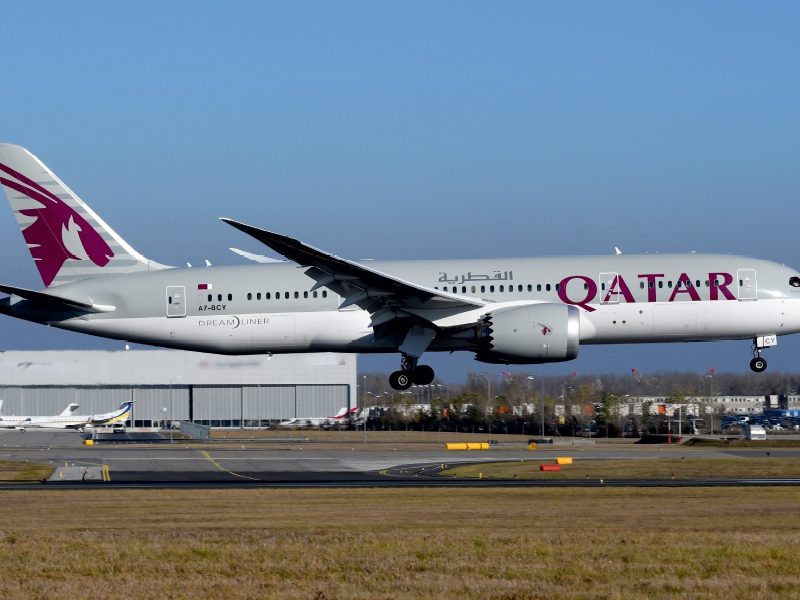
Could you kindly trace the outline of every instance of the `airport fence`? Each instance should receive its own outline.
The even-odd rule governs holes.
[[[211,429],[209,426],[200,425],[187,421],[180,421],[180,430],[181,434],[194,439],[210,439]]]

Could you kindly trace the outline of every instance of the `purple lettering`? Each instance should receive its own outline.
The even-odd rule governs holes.
[[[679,278],[668,302],[673,302],[677,294],[682,293],[688,293],[693,301],[700,301],[699,295],[696,290],[691,281],[686,273],[682,273]],[[683,282],[683,286],[680,286],[681,282]]]
[[[616,275],[610,286],[608,291],[603,301],[605,303],[609,303],[612,293],[616,296],[622,295],[627,303],[635,303],[635,300],[632,295],[624,280],[620,275]],[[619,291],[616,290],[618,286]]]
[[[726,288],[733,283],[733,276],[728,273],[709,273],[710,295],[710,300],[714,301],[719,300],[718,294],[718,290],[722,291],[723,296],[728,300],[736,300],[735,296]],[[714,280],[719,276],[723,277],[723,282],[716,285]]]
[[[637,276],[640,278],[646,278],[648,287],[648,302],[657,302],[656,291],[656,278],[663,278],[665,274],[641,274]]]
[[[557,294],[563,303],[579,306],[589,312],[597,310],[588,305],[588,302],[594,299],[597,293],[597,285],[592,279],[584,276],[571,276],[561,280]],[[574,301],[569,298],[567,294],[567,283],[573,279],[578,279],[583,281],[587,287],[587,295],[582,301]]]

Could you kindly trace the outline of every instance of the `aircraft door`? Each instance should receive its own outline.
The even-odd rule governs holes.
[[[600,273],[599,278],[599,296],[601,304],[619,304],[619,292],[617,280],[617,273],[613,272],[608,273]]]
[[[757,300],[757,288],[756,271],[753,269],[737,269],[738,296],[739,300]]]
[[[185,286],[169,286],[166,288],[167,312],[167,317],[186,317],[186,301]]]

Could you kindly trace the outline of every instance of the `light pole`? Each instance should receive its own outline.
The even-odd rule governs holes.
[[[714,434],[714,411],[713,388],[713,374],[710,370],[708,375],[710,383],[710,393],[711,415],[711,430],[710,430],[712,437]]]
[[[170,444],[173,444],[173,425],[172,427],[173,415],[172,407],[173,405],[173,382],[182,379],[178,376],[173,378],[169,382],[170,387],[169,408],[169,418],[170,440]]]
[[[544,412],[545,408],[544,391],[544,380],[542,377],[541,382],[541,438],[544,439]],[[531,391],[532,389],[532,382],[535,378],[534,374],[530,373],[527,377],[531,382]]]

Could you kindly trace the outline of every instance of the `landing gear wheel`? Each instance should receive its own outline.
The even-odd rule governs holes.
[[[390,385],[393,389],[401,391],[406,390],[412,385],[411,375],[406,371],[395,371],[390,375],[389,380]]]
[[[751,370],[759,373],[765,371],[767,367],[767,363],[766,360],[760,357],[758,357],[751,360],[750,365]]]
[[[424,365],[418,365],[411,375],[412,382],[417,385],[428,385],[433,382],[435,375],[434,370],[430,366]]]

